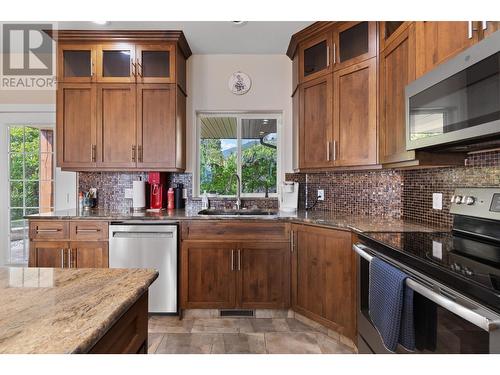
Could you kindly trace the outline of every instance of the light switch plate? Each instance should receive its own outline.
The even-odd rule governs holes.
[[[432,205],[433,209],[440,210],[442,210],[442,193],[433,193],[432,197],[433,199],[433,203]]]
[[[129,188],[126,188],[125,191],[125,199],[132,199],[133,197],[133,189]]]
[[[318,201],[324,201],[325,197],[324,196],[324,190],[322,189],[318,189],[317,194]]]
[[[442,260],[443,255],[442,250],[442,243],[437,241],[434,241],[433,239],[432,246],[432,253],[433,257],[438,259],[441,260]]]

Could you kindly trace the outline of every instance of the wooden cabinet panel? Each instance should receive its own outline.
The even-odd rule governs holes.
[[[397,162],[415,159],[415,151],[406,151],[406,124],[405,101],[405,86],[415,79],[415,42],[414,25],[411,25],[398,35],[391,43],[387,44],[379,59],[380,63],[380,143],[380,163],[387,163]]]
[[[333,165],[330,159],[330,152],[329,143],[332,138],[332,110],[333,78],[330,74],[306,83],[300,85],[300,91],[299,95],[300,104],[299,113],[300,117],[299,124],[299,146],[300,150],[299,165],[300,168],[319,168],[328,167]]]
[[[95,72],[96,50],[96,46],[89,43],[76,43],[74,44],[63,43],[58,44],[57,69],[57,79],[58,83],[70,83],[87,83],[94,82],[96,76]]]
[[[182,239],[199,240],[240,241],[248,241],[260,240],[280,242],[289,240],[289,224],[281,222],[270,222],[250,220],[193,220],[182,223]]]
[[[377,52],[377,23],[374,21],[364,21],[360,22],[344,22],[334,27],[333,32],[333,45],[332,49],[333,57],[334,70],[338,70],[358,63],[376,56]]]
[[[57,158],[58,166],[65,168],[83,168],[95,166],[96,132],[96,89],[94,84],[77,84],[59,83],[57,91]]]
[[[171,44],[137,44],[136,49],[137,75],[137,83],[173,83],[176,81],[175,72],[176,61],[175,45]]]
[[[243,308],[271,308],[280,309],[287,308],[289,304],[290,288],[289,284],[290,278],[290,243],[240,243],[238,250],[237,264],[236,266],[239,272],[238,279],[239,285],[238,290],[239,306]]]
[[[30,241],[29,267],[43,267],[60,268],[67,267],[67,250],[69,246],[69,242],[53,241]]]
[[[236,274],[234,259],[237,246],[237,243],[203,242],[184,241],[182,245],[181,256],[181,294],[182,308],[233,308],[236,304],[236,284],[235,280]]]
[[[398,37],[403,30],[404,30],[410,25],[411,21],[378,21],[379,27],[379,51],[383,51],[388,44],[392,43],[394,39]]]
[[[135,63],[135,44],[118,42],[116,43],[108,43],[97,45],[97,82],[114,83],[132,83],[136,81],[137,67]]]
[[[292,305],[296,311],[338,331],[349,338],[354,339],[356,332],[355,264],[351,248],[351,236],[350,232],[299,225],[292,225],[295,243],[292,261]]]
[[[97,100],[98,114],[97,118],[98,126],[98,139],[97,165],[103,167],[118,168],[132,168],[136,166],[137,156],[136,125],[136,89],[135,85],[129,84],[97,84]]]
[[[138,152],[138,167],[147,168],[176,168],[176,133],[175,98],[176,92],[174,84],[141,84],[137,86],[137,130]]]
[[[374,58],[341,70],[334,72],[334,138],[333,157],[336,166],[353,166],[377,164],[377,72],[376,59]]]
[[[500,30],[500,21],[482,21],[481,20],[480,25],[482,36],[483,38],[488,36],[497,31]]]
[[[84,220],[79,221],[74,221],[70,222],[70,237],[72,241],[108,241],[108,222],[102,221]]]
[[[478,26],[477,22],[472,21],[473,30],[471,34],[470,30],[471,24],[467,21],[421,21],[415,22],[416,38],[416,47],[417,51],[416,56],[416,77],[418,78],[440,64],[479,41]]]
[[[313,37],[305,41],[300,44],[298,53],[299,55],[298,67],[299,73],[299,82],[304,82],[313,80],[326,74],[331,73],[332,69],[331,58],[331,53],[332,35],[330,31],[327,31]]]
[[[57,220],[29,220],[29,236],[30,240],[37,241],[45,241],[49,240],[58,241],[69,239],[69,222],[65,221]]]
[[[108,251],[108,242],[102,241],[103,242],[93,241],[72,241],[70,244],[68,264],[70,268],[106,268],[109,266]]]

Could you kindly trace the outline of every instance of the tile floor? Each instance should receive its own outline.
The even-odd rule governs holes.
[[[154,315],[149,318],[149,353],[164,354],[168,353],[183,354],[313,354],[346,354],[353,353],[352,349],[321,332],[293,318],[185,318],[181,320],[176,317]]]

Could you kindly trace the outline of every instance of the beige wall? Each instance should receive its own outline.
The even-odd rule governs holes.
[[[286,55],[194,55],[189,58],[187,67],[188,77],[187,126],[188,147],[187,152],[187,171],[193,172],[195,164],[195,156],[194,147],[196,143],[195,137],[196,111],[282,111],[282,126],[281,135],[282,139],[281,168],[281,174],[292,171],[292,134],[291,127],[292,123],[291,78],[291,61]],[[244,95],[234,95],[229,91],[228,82],[230,75],[238,70],[247,73],[252,81],[252,86],[249,92]]]

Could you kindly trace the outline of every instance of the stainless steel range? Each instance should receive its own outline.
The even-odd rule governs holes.
[[[368,311],[369,263],[373,257],[378,257],[402,270],[409,275],[405,285],[414,290],[414,322],[417,353],[500,353],[500,188],[464,188],[456,190],[451,203],[451,212],[453,216],[453,229],[449,232],[436,233],[418,232],[406,232],[402,233],[388,232],[367,233],[359,236],[360,241],[352,247],[359,256],[358,289],[358,348],[361,353],[390,353],[385,348],[377,331],[373,325]],[[402,353],[407,352],[399,346],[397,352]]]

